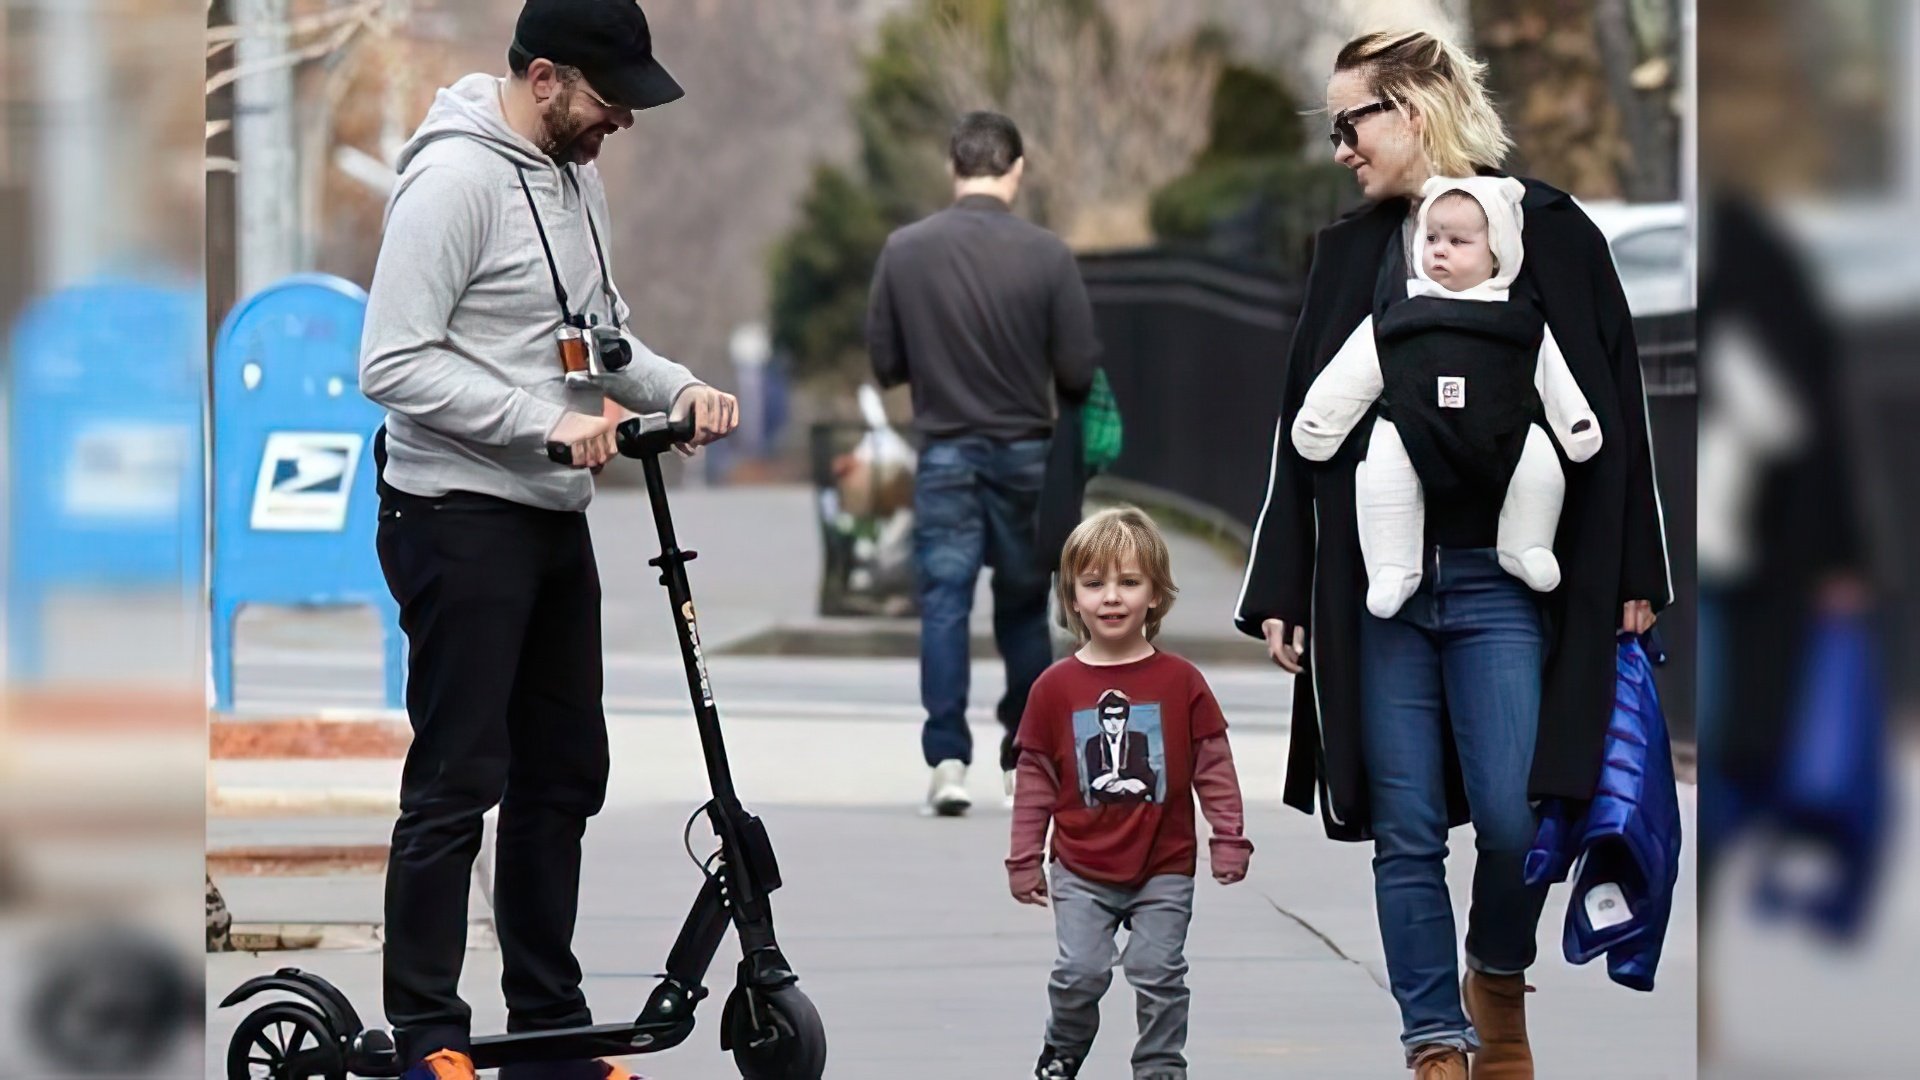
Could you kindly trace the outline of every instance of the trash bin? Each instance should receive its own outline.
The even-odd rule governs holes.
[[[822,616],[912,616],[917,614],[912,546],[913,448],[878,415],[881,424],[871,423],[878,409],[878,394],[863,386],[862,398],[872,397],[869,423],[831,422],[814,424],[810,430],[810,453],[823,553],[818,610]]]

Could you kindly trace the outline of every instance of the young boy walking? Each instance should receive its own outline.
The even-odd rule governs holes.
[[[1034,1076],[1047,1080],[1076,1077],[1097,1033],[1100,1000],[1111,982],[1117,928],[1124,923],[1131,931],[1120,963],[1138,998],[1139,1033],[1132,1061],[1135,1080],[1184,1080],[1189,995],[1183,946],[1191,916],[1197,858],[1195,795],[1213,831],[1208,850],[1214,879],[1228,885],[1245,877],[1252,846],[1243,835],[1243,810],[1223,715],[1204,678],[1192,664],[1151,644],[1176,594],[1166,542],[1150,518],[1135,508],[1102,511],[1077,527],[1065,546],[1059,581],[1062,618],[1083,644],[1075,654],[1049,667],[1031,690],[1015,742],[1019,751],[1008,874],[1015,900],[1054,908],[1058,955],[1049,984],[1051,1015]],[[1051,822],[1051,865],[1041,865]]]

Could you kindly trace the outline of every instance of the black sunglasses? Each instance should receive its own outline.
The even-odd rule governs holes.
[[[1357,149],[1358,136],[1353,122],[1376,112],[1395,109],[1396,105],[1392,100],[1382,100],[1371,104],[1343,111],[1335,116],[1332,123],[1333,129],[1328,136],[1333,147],[1337,150],[1343,143],[1350,148]]]

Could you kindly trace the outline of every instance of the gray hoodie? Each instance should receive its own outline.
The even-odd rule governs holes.
[[[547,436],[568,409],[598,415],[605,395],[638,412],[664,411],[695,379],[683,366],[658,356],[628,333],[635,359],[625,371],[604,377],[599,387],[567,388],[553,337],[563,318],[517,168],[525,173],[572,309],[624,327],[630,311],[610,282],[604,282],[585,214],[590,214],[603,246],[613,240],[606,195],[596,167],[571,166],[578,190],[556,163],[506,124],[501,101],[503,79],[475,73],[440,91],[424,122],[401,153],[370,293],[361,348],[360,385],[365,396],[387,409],[388,457],[385,480],[399,490],[424,497],[468,490],[550,510],[584,510],[593,494],[591,473],[554,464],[543,454]]]

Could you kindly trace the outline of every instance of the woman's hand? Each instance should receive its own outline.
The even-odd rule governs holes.
[[[1293,674],[1301,674],[1304,669],[1303,657],[1307,649],[1306,627],[1299,625],[1292,626],[1290,638],[1287,625],[1281,619],[1266,619],[1261,626],[1272,660],[1283,669]]]
[[[1642,600],[1634,600],[1626,603],[1623,607],[1621,629],[1622,633],[1644,634],[1654,626],[1657,620],[1650,601]]]

